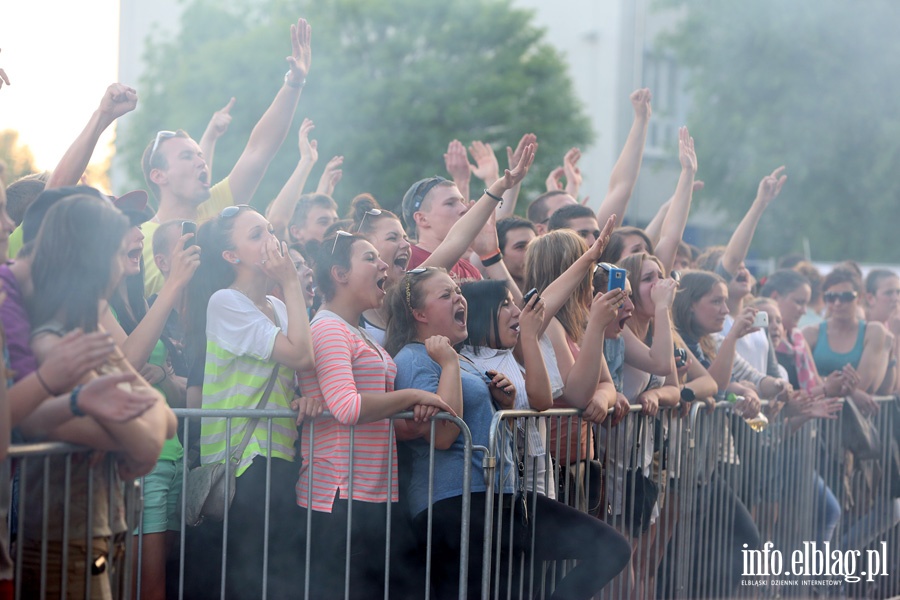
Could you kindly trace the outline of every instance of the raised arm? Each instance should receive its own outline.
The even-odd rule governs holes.
[[[130,334],[126,334],[110,310],[106,308],[101,315],[101,326],[112,335],[115,342],[120,346],[128,361],[137,369],[143,369],[161,336],[171,312],[180,304],[184,291],[200,264],[200,247],[195,244],[184,247],[185,243],[191,239],[194,234],[186,234],[177,240],[172,253],[170,275],[165,281],[157,299]]]
[[[85,127],[65,153],[57,165],[46,184],[45,189],[49,189],[77,184],[85,170],[102,133],[119,117],[135,109],[137,102],[137,92],[132,88],[119,83],[114,83],[107,88],[98,108],[94,112]]]
[[[286,59],[290,67],[283,84],[273,102],[253,129],[246,147],[229,175],[229,180],[235,203],[249,203],[268,167],[287,135],[300,95],[308,74],[311,61],[311,31],[306,19],[300,19],[297,24],[291,26],[292,54]]]
[[[503,202],[496,208],[496,219],[500,220],[507,217],[514,216],[521,185],[521,181],[503,194]],[[536,154],[538,146],[536,135],[532,133],[526,133],[520,140],[514,152],[508,145],[506,148],[508,163],[510,169],[521,161],[521,157],[524,150],[528,145],[532,145]]]
[[[199,146],[210,171],[212,171],[213,159],[216,143],[219,138],[225,134],[231,122],[232,118],[230,111],[236,101],[233,96],[226,105],[226,106],[214,113],[203,134],[199,142]]]
[[[526,391],[530,407],[541,411],[551,408],[553,401],[551,384],[543,354],[540,347],[539,340],[543,326],[545,308],[543,300],[535,294],[523,308],[519,319],[520,331],[516,352],[524,367]]]
[[[737,341],[751,330],[757,310],[751,307],[746,307],[735,319],[731,329],[724,337],[718,349],[716,357],[709,366],[708,371],[715,381],[720,392],[725,392],[732,380],[732,373],[735,365],[736,347]]]
[[[445,239],[426,260],[421,266],[435,266],[450,269],[473,243],[492,215],[498,203],[495,199],[501,197],[504,192],[520,182],[526,175],[534,159],[534,146],[529,146],[513,169],[507,169],[502,177],[495,181],[488,190],[489,193],[483,194],[459,220],[452,226]],[[484,250],[475,249],[480,255],[487,256]],[[496,241],[496,227],[493,234]],[[499,251],[498,243],[495,251]]]
[[[651,103],[652,95],[647,88],[634,91],[630,96],[631,101],[635,114],[632,126],[621,154],[613,168],[610,179],[607,193],[598,210],[598,223],[605,222],[613,213],[623,218],[640,171],[649,122],[652,112]]]
[[[573,147],[564,155],[563,168],[566,181],[565,191],[573,198],[577,200],[579,196],[580,189],[583,179],[578,163],[581,157],[580,149]]]
[[[314,127],[313,121],[304,118],[299,131],[299,147],[300,159],[291,175],[269,208],[267,218],[272,225],[277,238],[282,241],[288,241],[288,229],[294,210],[313,167],[318,160],[317,145],[315,140],[309,141],[309,135]]]
[[[616,215],[611,215],[606,222],[600,235],[590,249],[580,257],[559,277],[552,282],[540,293],[545,304],[544,321],[544,329],[563,306],[586,276],[592,275],[602,253],[608,243],[616,222]]]
[[[679,132],[679,156],[682,168],[673,198],[663,223],[659,242],[654,248],[654,253],[661,261],[667,274],[672,270],[677,253],[678,246],[682,238],[690,209],[693,190],[694,177],[697,171],[697,160],[694,148],[694,142],[686,127],[682,127]]]
[[[314,352],[312,342],[309,321],[300,281],[288,252],[288,248],[286,242],[277,242],[273,240],[266,247],[265,257],[260,264],[260,268],[272,279],[282,287],[288,320],[286,332],[284,326],[276,338],[271,357],[279,363],[299,371],[315,369]]]
[[[746,257],[756,229],[763,213],[771,201],[778,196],[788,176],[782,174],[786,168],[782,166],[776,169],[769,175],[763,177],[759,184],[757,194],[750,208],[733,233],[722,257],[723,268],[729,273],[735,274]]]

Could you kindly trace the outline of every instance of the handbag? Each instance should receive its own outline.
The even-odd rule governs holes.
[[[245,433],[240,444],[236,447],[226,462],[201,465],[189,470],[184,490],[185,498],[185,523],[190,526],[197,526],[205,520],[222,521],[233,500],[236,488],[236,471],[245,450],[259,421],[258,417],[248,421]],[[262,397],[256,408],[261,409],[265,407],[275,383],[280,366],[276,363]],[[226,483],[227,482],[228,496],[226,501]]]
[[[843,447],[852,453],[859,460],[880,459],[882,452],[881,440],[877,429],[872,420],[862,415],[852,398],[848,397],[844,403],[841,420],[842,439]]]

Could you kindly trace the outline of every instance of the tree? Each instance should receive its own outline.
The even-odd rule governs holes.
[[[467,144],[476,138],[493,144],[501,166],[506,166],[505,146],[515,146],[522,133],[536,132],[541,147],[534,173],[548,172],[570,146],[587,144],[592,136],[590,124],[576,100],[564,61],[543,39],[543,32],[532,24],[530,12],[513,8],[508,0],[459,0],[437,3],[418,0],[232,1],[197,0],[184,9],[180,32],[174,39],[149,42],[145,55],[148,70],[139,87],[141,99],[123,148],[134,179],[141,182],[140,155],[157,130],[182,127],[198,139],[212,113],[234,95],[237,99],[230,128],[215,150],[214,180],[224,176],[233,166],[254,124],[275,95],[287,67],[282,58],[289,53],[289,24],[303,15],[313,26],[313,64],[296,116],[313,118],[320,159],[313,181],[332,155],[345,155],[344,175],[336,194],[345,205],[355,194],[368,190],[387,208],[397,208],[404,192],[415,180],[444,172],[443,155],[450,140],[457,138]],[[261,206],[273,199],[299,159],[292,134],[270,168],[254,202]],[[537,176],[525,181],[536,190],[543,184]]]
[[[900,262],[900,246],[884,243],[895,236],[900,179],[896,175],[900,147],[897,143],[900,119],[894,103],[899,91],[900,41],[894,32],[900,19],[900,4],[886,0],[873,0],[864,6],[839,0],[760,0],[740,3],[711,0],[666,0],[665,4],[681,6],[685,15],[675,31],[657,41],[674,51],[681,64],[690,69],[688,88],[694,102],[689,127],[698,144],[700,169],[711,199],[737,222],[749,206],[761,177],[780,165],[786,165],[789,178],[780,198],[770,206],[756,234],[756,246],[773,255],[800,250],[802,237],[808,237],[816,260],[852,259],[885,262]]]
[[[19,133],[14,130],[2,130],[0,134],[0,162],[5,164],[2,176],[3,182],[7,185],[22,177],[36,172],[32,151],[28,146],[19,143]]]

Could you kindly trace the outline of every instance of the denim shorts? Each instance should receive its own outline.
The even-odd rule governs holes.
[[[143,478],[143,509],[140,525],[143,529],[143,534],[159,533],[167,531],[179,531],[181,518],[181,494],[183,482],[183,465],[181,461],[160,460],[152,471]]]

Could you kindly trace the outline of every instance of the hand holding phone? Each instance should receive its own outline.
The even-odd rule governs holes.
[[[197,224],[192,221],[182,221],[182,236],[189,234],[193,234],[195,236],[185,241],[184,245],[184,249],[196,244],[196,240]]]

